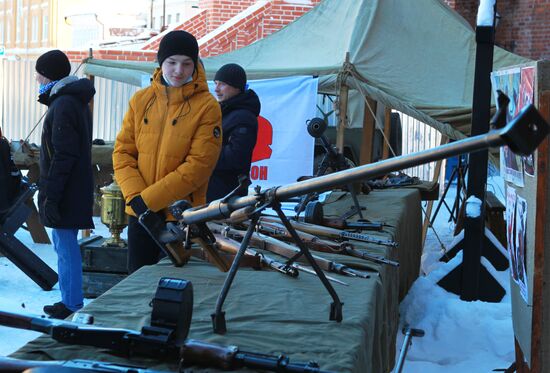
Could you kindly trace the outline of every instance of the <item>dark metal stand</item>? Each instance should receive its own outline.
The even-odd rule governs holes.
[[[457,224],[461,203],[461,194],[464,187],[465,181],[465,175],[467,171],[468,166],[467,164],[463,164],[462,155],[458,157],[458,164],[453,169],[449,178],[448,182],[432,216],[430,221],[430,225],[433,226],[438,214],[441,207],[445,206],[450,215],[449,222],[452,221]],[[456,178],[456,195],[453,204],[452,209],[445,200],[447,194],[455,178]]]
[[[497,302],[501,300],[505,293],[503,288],[481,264],[481,254],[485,255],[491,248],[486,246],[485,231],[485,196],[487,177],[488,155],[487,150],[470,153],[467,192],[468,198],[475,197],[481,201],[481,207],[479,216],[470,216],[466,215],[464,223],[464,239],[458,244],[463,250],[463,262],[437,283],[450,292],[460,295],[461,299],[469,301],[480,300]],[[477,26],[476,31],[476,40],[477,44],[472,113],[472,125],[471,136],[487,133],[489,129],[490,117],[491,88],[490,75],[492,70],[495,30],[494,26]]]
[[[259,213],[255,213],[252,217],[252,221],[248,228],[237,253],[234,258],[228,273],[216,302],[216,311],[211,315],[214,333],[221,334],[225,334],[226,328],[225,312],[221,311],[230,288],[237,272],[241,259],[249,245],[250,239],[254,231],[259,218]]]
[[[289,266],[302,255],[305,257],[329,293],[333,300],[331,304],[329,319],[339,322],[342,320],[342,308],[343,304],[340,300],[336,292],[315,260],[307,247],[300,238],[298,234],[282,211],[280,201],[272,200],[253,211],[250,215],[252,221],[251,222],[242,241],[238,251],[234,258],[217,300],[215,313],[212,314],[213,331],[218,334],[224,334],[227,330],[226,325],[225,314],[222,310],[224,303],[239,267],[242,258],[249,244],[252,235],[256,227],[261,211],[269,207],[275,211],[288,231],[291,235],[295,243],[300,248],[300,253],[288,260],[286,264]]]
[[[317,169],[315,177],[325,175],[328,169],[332,169],[332,172],[336,172],[348,169],[350,167],[346,160],[345,156],[336,149],[332,145],[324,133],[327,127],[327,123],[322,118],[314,118],[308,121],[307,130],[312,137],[317,138],[322,142],[325,154]],[[358,213],[360,219],[364,219],[362,212],[365,208],[360,206],[355,191],[352,184],[347,184],[346,187],[350,192],[354,205],[346,214],[346,219]],[[297,218],[301,212],[305,210],[307,204],[316,198],[316,193],[309,193],[302,198],[299,204],[295,208]]]
[[[0,216],[0,253],[4,255],[30,278],[45,291],[51,290],[58,280],[58,274],[53,270],[19,240],[14,235],[15,233],[27,218],[32,211],[25,203],[38,189],[36,185],[32,184],[27,186],[25,190],[19,195],[7,211]]]

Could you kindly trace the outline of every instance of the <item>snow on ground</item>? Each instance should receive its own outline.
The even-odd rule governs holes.
[[[404,365],[403,373],[429,373],[490,372],[496,368],[507,368],[514,360],[514,349],[510,298],[507,294],[500,303],[491,303],[479,301],[471,302],[461,301],[458,295],[447,292],[436,284],[443,276],[461,262],[461,253],[448,263],[438,262],[444,248],[449,248],[453,240],[454,225],[448,222],[448,212],[442,207],[435,223],[436,234],[430,229],[427,236],[422,262],[421,274],[400,306],[400,329],[406,325],[418,329],[424,330],[426,336],[413,338]],[[0,257],[0,310],[37,314],[41,314],[43,305],[59,301],[60,296],[57,284],[52,291],[44,291],[5,258]],[[38,333],[8,328],[0,326],[0,355],[6,355],[15,351],[29,341],[37,337]],[[26,231],[20,229],[15,235],[53,268],[56,268],[56,256],[51,245],[34,244]],[[488,268],[508,292],[509,276],[508,271],[498,272],[492,268]],[[499,198],[503,198],[503,188],[497,181],[488,186]],[[104,236],[108,235],[108,231],[96,217],[96,233]],[[396,360],[402,347],[404,335],[398,333]],[[455,194],[452,188],[447,198],[448,203],[451,207]],[[482,264],[487,267],[491,264],[483,260]]]
[[[424,337],[413,337],[404,364],[403,373],[430,373],[489,372],[499,368],[507,368],[515,360],[514,339],[509,291],[509,271],[497,271],[482,257],[482,263],[503,287],[507,293],[499,304],[480,301],[467,302],[460,300],[460,296],[447,292],[436,283],[458,265],[462,259],[462,252],[446,264],[437,260],[443,255],[442,246],[449,249],[461,236],[453,237],[454,224],[449,221],[449,212],[442,206],[434,225],[437,235],[429,228],[423,253],[421,275],[415,282],[400,306],[400,330],[405,326],[425,331]],[[502,178],[489,178],[488,187],[500,200],[504,202],[504,188]],[[399,332],[397,340],[397,359],[403,346],[404,335]],[[451,188],[446,199],[448,205],[452,206],[456,193],[455,189]]]

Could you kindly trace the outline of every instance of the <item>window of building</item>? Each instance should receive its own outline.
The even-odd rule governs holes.
[[[5,44],[4,35],[4,23],[2,22],[0,22],[0,44],[4,45]],[[1,0],[0,1],[1,3]]]
[[[46,41],[48,40],[49,28],[48,21],[48,17],[47,15],[43,15],[42,22],[42,41]]]
[[[24,14],[23,25],[23,41],[27,41],[28,39],[28,16],[27,18]]]
[[[5,44],[7,44],[11,43],[11,23],[10,18],[7,18],[6,25],[6,35]]]
[[[151,27],[154,28],[155,28],[156,24],[156,17],[154,17],[152,18]]]
[[[167,23],[169,26],[172,22],[172,15],[168,15],[167,22]]]
[[[32,21],[31,39],[33,42],[37,42],[38,40],[38,16],[33,14]]]
[[[177,13],[176,16],[176,23],[179,23],[180,21],[180,13]]]
[[[16,43],[20,41],[21,29],[21,22],[16,22],[16,28],[15,33],[16,31],[15,40],[16,38]]]

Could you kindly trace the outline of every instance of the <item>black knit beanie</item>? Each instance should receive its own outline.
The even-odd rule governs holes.
[[[243,68],[237,64],[231,63],[223,66],[216,72],[214,79],[216,81],[220,81],[239,89],[244,92],[247,80],[246,74]]]
[[[175,55],[184,55],[192,59],[196,68],[198,57],[198,51],[199,53],[198,43],[195,37],[191,34],[182,30],[176,30],[168,33],[164,36],[160,43],[157,55],[157,60],[160,66],[166,58]]]
[[[45,77],[52,81],[56,81],[61,79],[69,75],[71,71],[71,66],[68,58],[62,51],[58,50],[52,50],[43,54],[37,59],[35,67],[36,71]]]

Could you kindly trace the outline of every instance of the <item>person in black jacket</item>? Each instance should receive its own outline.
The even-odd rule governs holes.
[[[252,153],[257,140],[258,126],[258,118],[261,106],[258,96],[253,90],[247,88],[247,81],[246,74],[243,68],[236,64],[226,64],[217,71],[214,78],[216,95],[222,110],[222,124],[223,140],[221,154],[209,182],[207,194],[207,202],[222,198],[238,186],[238,180],[240,175],[248,176],[250,172]],[[248,190],[242,190],[236,195],[246,195]]]
[[[75,76],[69,76],[71,68],[67,55],[58,50],[52,50],[40,56],[36,63],[36,79],[39,84],[39,102],[49,107],[43,123],[41,142],[38,204],[40,217],[44,225],[52,228],[52,238],[58,258],[58,275],[62,301],[44,307],[44,312],[54,318],[65,318],[83,306],[81,254],[77,239],[78,229],[90,229],[94,227],[92,218],[93,200],[93,182],[91,158],[92,132],[92,116],[88,105],[96,91],[89,79],[80,79]]]

